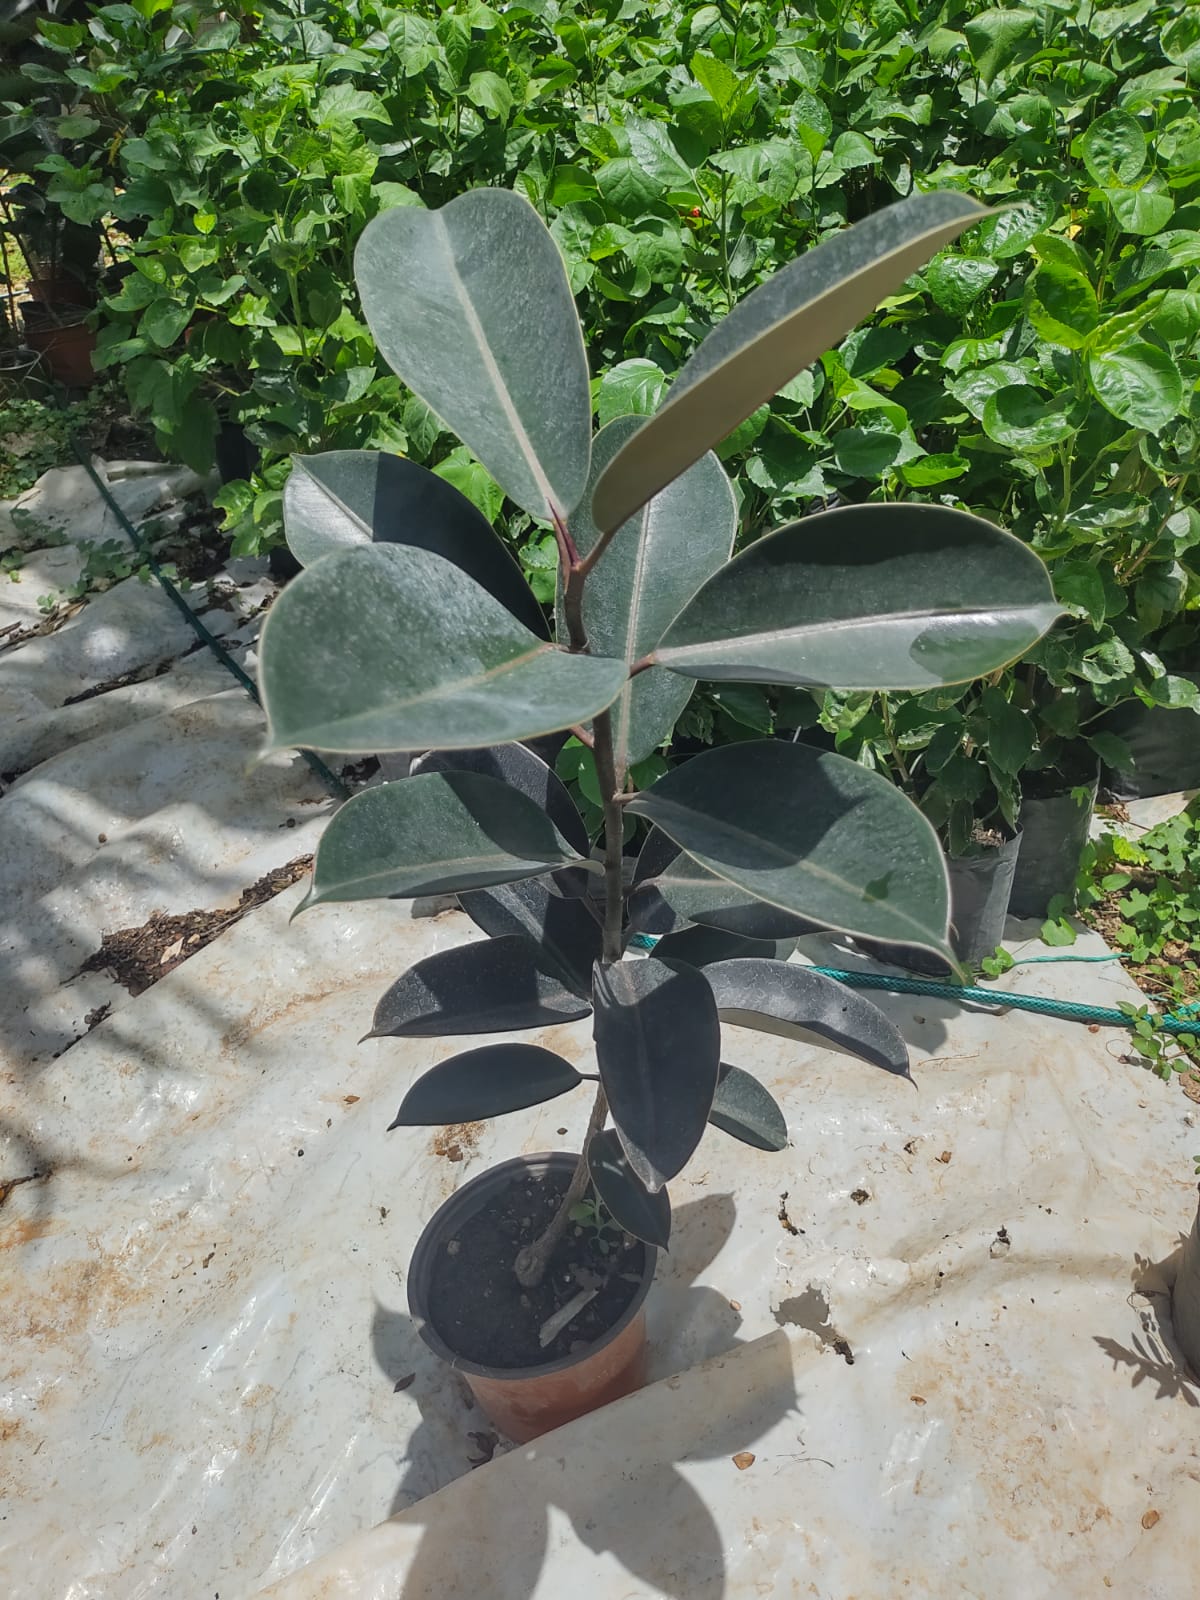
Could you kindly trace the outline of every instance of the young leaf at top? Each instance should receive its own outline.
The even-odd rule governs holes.
[[[711,749],[678,766],[627,804],[626,809],[651,820],[708,870],[769,903],[833,929],[917,945],[947,956],[949,893],[943,854],[932,825],[887,779],[846,758],[797,744],[763,739]]]
[[[689,677],[720,681],[785,683],[847,689],[924,689],[973,679],[1020,657],[1061,614],[1045,565],[1025,544],[985,520],[947,507],[913,504],[853,506],[810,517],[757,540],[709,580],[665,634],[652,659]]]
[[[591,1180],[601,1201],[618,1224],[628,1233],[648,1243],[666,1249],[671,1229],[671,1206],[665,1186],[654,1193],[649,1192],[634,1173],[613,1130],[604,1130],[593,1136],[586,1153]]]
[[[588,1003],[569,991],[545,963],[538,948],[529,939],[516,935],[443,949],[411,966],[384,994],[377,1005],[371,1029],[365,1038],[416,1037],[498,1032],[541,1027],[580,1019],[591,1012]]]
[[[620,1141],[636,1177],[654,1194],[685,1165],[701,1139],[716,1089],[720,1059],[720,1027],[713,993],[702,974],[684,965],[653,958],[596,966],[593,979],[594,1034],[600,1075]]]
[[[520,934],[536,943],[545,961],[577,995],[590,992],[591,972],[602,951],[601,925],[589,902],[579,898],[563,898],[553,893],[545,876],[462,893],[459,897],[461,908],[477,926],[494,938]]]
[[[720,1079],[708,1119],[710,1123],[742,1142],[767,1152],[778,1152],[786,1147],[788,1136],[786,1120],[776,1101],[758,1080],[743,1070],[722,1063]]]
[[[483,1046],[438,1064],[424,1074],[406,1094],[388,1131],[401,1126],[446,1125],[481,1120],[543,1103],[578,1086],[582,1079],[568,1061],[544,1048],[522,1043],[502,1043]]]
[[[989,214],[985,206],[951,190],[913,196],[878,212],[810,250],[755,289],[712,330],[678,375],[662,408],[634,434],[603,471],[592,497],[592,517],[597,527],[606,532],[623,524],[633,513],[825,352],[965,228]]]
[[[465,193],[435,211],[403,206],[383,212],[365,228],[355,253],[355,272],[366,320],[383,356],[408,386],[460,437],[515,502],[539,520],[573,511],[583,493],[589,468],[591,403],[582,335],[562,256],[536,211],[523,197],[507,190],[482,188]]]
[[[578,859],[546,815],[529,799],[503,784],[470,772],[432,773],[369,789],[353,797],[335,813],[318,844],[311,887],[302,908],[325,902],[452,893],[525,878]]]
[[[375,542],[406,544],[433,551],[464,571],[540,638],[549,635],[543,613],[512,555],[477,508],[447,481],[404,457],[374,451],[345,450],[295,458],[284,490],[283,507],[287,543],[292,553],[304,567],[335,551]]]
[[[269,726],[268,748],[294,746],[359,754],[447,747],[472,748],[513,741],[587,721],[610,704],[627,681],[623,662],[596,656],[571,655],[535,637],[471,578],[434,553],[402,545],[376,544],[331,555],[293,579],[270,610],[262,635],[260,685]]]
[[[583,618],[590,647],[604,656],[623,659],[628,667],[649,654],[701,584],[719,570],[731,554],[736,524],[733,489],[717,458],[709,452],[649,502],[613,536],[587,579],[583,600]],[[691,687],[672,674],[650,668],[629,682],[611,709],[617,777],[653,751],[670,732],[691,695]],[[593,443],[591,483],[641,424],[641,417],[620,417],[601,430]],[[587,495],[570,523],[579,554],[586,557],[601,536],[587,513]]]
[[[891,1073],[909,1077],[908,1049],[896,1026],[877,1006],[847,987],[800,964],[757,959],[734,959],[717,962],[704,969],[723,1021],[794,1039],[814,1034]]]
[[[820,924],[769,904],[702,867],[661,830],[652,828],[638,857],[629,904],[630,931],[669,936],[691,924],[751,940],[786,941],[820,929]]]

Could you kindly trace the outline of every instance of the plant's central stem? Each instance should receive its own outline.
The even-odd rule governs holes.
[[[623,814],[616,797],[617,783],[611,718],[606,711],[593,718],[594,753],[604,812],[605,896],[602,960],[606,965],[622,958],[623,889],[622,870],[623,840]],[[535,1242],[521,1249],[514,1264],[515,1275],[523,1288],[535,1287],[541,1282],[551,1256],[568,1225],[571,1210],[583,1196],[589,1181],[588,1150],[594,1136],[603,1129],[609,1107],[603,1086],[599,1087],[591,1112],[579,1161],[559,1208],[546,1230]]]

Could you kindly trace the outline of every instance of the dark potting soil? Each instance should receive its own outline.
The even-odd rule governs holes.
[[[439,1249],[433,1268],[429,1294],[429,1319],[450,1348],[463,1358],[496,1367],[510,1369],[542,1365],[576,1353],[602,1337],[619,1319],[637,1292],[645,1262],[645,1246],[610,1226],[602,1236],[612,1242],[607,1252],[600,1248],[595,1230],[571,1224],[553,1254],[541,1284],[527,1291],[518,1283],[513,1268],[518,1251],[541,1234],[554,1214],[571,1175],[553,1173],[544,1178],[527,1175],[516,1178]],[[584,1288],[598,1288],[595,1298],[544,1348],[538,1343],[541,1326]]]

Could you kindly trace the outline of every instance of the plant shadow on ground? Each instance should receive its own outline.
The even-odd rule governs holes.
[[[1143,1334],[1131,1336],[1131,1348],[1111,1338],[1096,1336],[1095,1343],[1112,1361],[1114,1369],[1124,1367],[1130,1370],[1132,1388],[1149,1382],[1157,1385],[1155,1399],[1181,1400],[1190,1408],[1200,1408],[1200,1375],[1192,1373],[1177,1344],[1171,1318],[1171,1295],[1186,1238],[1180,1234],[1174,1249],[1157,1263],[1137,1255],[1131,1274],[1133,1290],[1129,1301],[1138,1311]]]
[[[452,1583],[484,1549],[502,1550],[503,1556],[476,1577],[492,1600],[525,1600],[535,1593],[549,1551],[554,1509],[569,1517],[576,1537],[592,1551],[609,1553],[635,1578],[681,1600],[720,1600],[726,1593],[724,1542],[714,1519],[678,1466],[689,1460],[718,1459],[747,1449],[797,1404],[787,1336],[780,1334],[770,1383],[758,1383],[734,1412],[697,1421],[687,1449],[675,1454],[661,1437],[650,1441],[638,1426],[637,1401],[623,1403],[630,1432],[628,1453],[620,1457],[607,1454],[569,1470],[552,1437],[513,1450],[514,1469],[549,1453],[559,1464],[552,1494],[512,1495],[504,1478],[493,1503],[503,1512],[503,1526],[465,1528],[454,1515],[435,1516],[424,1529],[400,1592],[405,1598],[456,1591]],[[676,1212],[672,1253],[660,1266],[669,1307],[659,1324],[677,1350],[682,1339],[689,1365],[738,1346],[738,1316],[723,1295],[694,1281],[729,1239],[736,1213],[731,1195],[717,1194],[683,1204]],[[401,1383],[415,1370],[430,1376],[447,1371],[427,1351],[410,1316],[377,1305],[372,1334],[376,1364]],[[408,1468],[392,1499],[393,1516],[428,1492],[425,1462],[448,1436],[444,1411],[448,1390],[443,1386],[440,1405],[413,1392],[423,1416],[405,1448]],[[537,1475],[526,1470],[511,1486],[527,1488]],[[651,1349],[651,1381],[664,1364]],[[502,1458],[486,1471],[506,1473]]]

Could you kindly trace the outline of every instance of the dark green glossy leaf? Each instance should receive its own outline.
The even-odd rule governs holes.
[[[654,1193],[649,1192],[634,1173],[615,1133],[611,1129],[596,1133],[589,1145],[587,1153],[589,1172],[598,1196],[618,1224],[629,1234],[664,1250],[669,1242],[671,1227],[671,1206],[665,1186]]]
[[[660,830],[653,828],[639,854],[629,906],[630,931],[666,936],[693,924],[753,940],[786,941],[818,929],[820,925],[770,905],[703,868]]]
[[[1028,385],[1013,385],[1000,388],[987,399],[983,413],[983,428],[989,438],[1017,452],[1041,452],[1049,449],[1076,433],[1079,423],[1073,411],[1072,397],[1066,396],[1047,401]]]
[[[529,799],[503,784],[467,771],[425,774],[367,790],[353,797],[334,814],[318,845],[311,888],[303,907],[325,902],[452,893],[525,878],[578,859],[544,813]]]
[[[1081,154],[1090,177],[1097,187],[1105,188],[1114,184],[1129,185],[1140,175],[1145,163],[1148,147],[1146,136],[1140,124],[1129,112],[1114,107],[1092,122],[1080,140]]]
[[[700,585],[729,559],[737,520],[732,488],[717,458],[709,452],[617,531],[588,577],[584,593],[584,622],[591,650],[607,657],[622,659],[628,666],[648,655]],[[610,710],[618,775],[651,753],[669,734],[693,690],[676,675],[651,668],[630,681]],[[591,483],[640,425],[638,418],[623,417],[601,430],[593,444]],[[588,554],[600,535],[586,513],[587,496],[570,526],[581,555]]]
[[[580,500],[588,474],[591,407],[585,351],[563,260],[536,211],[519,194],[482,187],[464,194],[435,211],[403,206],[383,213],[367,226],[355,251],[355,271],[366,319],[384,357],[409,387],[467,444],[509,496],[533,516],[548,520],[552,509],[568,515]]]
[[[627,681],[623,663],[598,657],[572,656],[535,637],[478,584],[436,554],[407,546],[378,544],[331,555],[293,580],[272,607],[262,635],[260,685],[269,725],[269,748],[295,746],[355,753],[451,747],[472,748],[519,740],[584,722],[611,703]]]
[[[927,947],[943,955],[947,952],[949,893],[943,857],[935,832],[916,808],[886,779],[841,756],[768,739],[712,749],[679,766],[628,804],[628,809],[651,820],[708,870],[771,904],[834,929]]]
[[[296,455],[284,493],[284,517],[288,546],[304,567],[338,550],[376,542],[406,544],[433,551],[467,573],[540,638],[548,635],[544,615],[510,553],[479,511],[452,484],[408,459],[379,452],[346,450],[307,457]]]
[[[678,375],[662,408],[627,443],[603,472],[592,497],[592,519],[604,532],[617,527],[831,346],[962,230],[987,214],[984,208],[965,195],[945,191],[912,197],[872,215],[792,262],[747,296],[708,336]]]
[[[720,1058],[720,1029],[715,1000],[703,975],[691,967],[651,957],[596,967],[593,980],[594,1035],[600,1075],[621,1144],[636,1176],[653,1194],[682,1169],[701,1139],[716,1088]]]
[[[983,11],[965,22],[963,30],[973,60],[983,82],[988,85],[1005,66],[1011,64],[1015,48],[1038,24],[1038,13],[1024,8],[997,8]]]
[[[365,1037],[432,1037],[536,1028],[576,1020],[589,1014],[591,1006],[569,991],[547,967],[536,946],[523,936],[508,936],[442,950],[416,963],[386,991],[376,1007],[371,1030]]]
[[[923,689],[963,681],[990,672],[1025,653],[1060,613],[1044,564],[1028,547],[985,520],[947,507],[914,504],[853,506],[802,520],[756,541],[708,581],[668,631],[653,658],[670,669],[695,678],[827,686],[842,689]]]
[[[1183,385],[1180,370],[1171,356],[1160,348],[1143,341],[1131,341],[1119,349],[1089,356],[1087,363],[1088,381],[1093,393],[1112,414],[1130,425],[1154,432],[1160,430],[1180,411],[1183,401]]]
[[[589,902],[578,898],[563,898],[551,891],[547,877],[530,878],[486,889],[462,893],[459,898],[461,907],[474,923],[494,938],[520,934],[533,941],[545,961],[573,991],[582,994],[590,993],[591,971],[602,950],[602,933],[599,919]]]
[[[720,928],[693,926],[671,934],[660,940],[655,947],[655,954],[661,959],[677,960],[697,968],[703,968],[717,962],[752,958],[785,961],[795,947],[795,939],[774,940],[749,938]]]
[[[787,1124],[780,1107],[763,1085],[750,1074],[740,1069],[722,1064],[720,1079],[708,1119],[710,1123],[743,1143],[768,1152],[778,1152],[786,1147],[788,1140]]]
[[[798,963],[753,959],[735,959],[716,963],[704,969],[723,1021],[792,1039],[815,1035],[891,1073],[909,1077],[908,1050],[897,1028],[877,1006],[853,990]]]
[[[522,1043],[503,1043],[483,1046],[446,1060],[426,1072],[408,1091],[388,1131],[403,1126],[445,1125],[482,1120],[542,1103],[577,1087],[582,1078],[565,1059],[544,1048]]]

